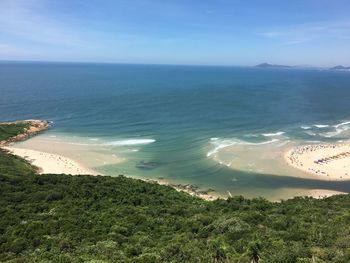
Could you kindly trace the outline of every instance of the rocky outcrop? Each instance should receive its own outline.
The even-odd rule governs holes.
[[[0,147],[6,146],[12,143],[16,142],[23,141],[43,131],[49,128],[50,123],[48,121],[42,120],[21,120],[23,121],[10,122],[6,122],[0,123],[1,124],[9,125],[12,124],[28,123],[28,128],[25,129],[23,133],[19,134],[8,139],[0,142]]]

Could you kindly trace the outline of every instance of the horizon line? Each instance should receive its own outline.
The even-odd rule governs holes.
[[[120,62],[98,61],[70,61],[48,60],[20,60],[22,59],[16,60],[12,60],[0,59],[0,63],[44,63],[51,64],[49,63],[56,64],[98,64],[121,65],[138,65],[161,66],[182,66],[215,67],[255,67],[261,64],[268,64],[278,66],[287,66],[292,67],[289,69],[293,69],[301,68],[310,69],[314,68],[323,69],[328,69],[336,66],[321,66],[307,65],[309,64],[303,65],[294,65],[278,64],[266,62],[262,62],[257,64],[252,65],[222,64],[191,64],[169,63],[144,63],[124,62]],[[339,64],[338,66],[344,66]]]

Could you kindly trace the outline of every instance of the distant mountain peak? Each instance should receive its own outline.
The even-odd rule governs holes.
[[[347,67],[342,65],[338,65],[329,69],[334,70],[350,70],[350,67]]]
[[[265,68],[291,68],[291,66],[283,65],[272,64],[266,63],[262,63],[257,65],[254,67]]]

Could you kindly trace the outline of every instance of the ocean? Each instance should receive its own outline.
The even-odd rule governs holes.
[[[202,189],[214,189],[220,196],[235,195],[273,199],[285,198],[312,189],[325,189],[350,192],[350,182],[332,182],[296,177],[301,172],[285,165],[281,159],[286,148],[299,144],[350,140],[350,72],[309,69],[277,69],[242,67],[145,65],[58,63],[1,62],[0,67],[0,121],[10,121],[20,119],[44,119],[52,121],[52,126],[48,131],[33,139],[42,140],[47,146],[51,143],[72,145],[72,150],[66,153],[79,155],[81,162],[102,173],[113,176],[121,174],[152,179],[162,179],[175,183],[198,185]]]

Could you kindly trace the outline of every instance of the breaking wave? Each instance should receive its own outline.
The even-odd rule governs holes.
[[[274,139],[267,141],[259,142],[255,143],[253,142],[249,142],[242,140],[234,138],[232,139],[223,139],[215,138],[215,140],[214,141],[212,137],[211,140],[211,144],[215,145],[214,146],[214,148],[207,153],[207,157],[209,157],[216,153],[221,149],[231,146],[236,145],[263,145],[272,143],[280,141],[278,139]]]
[[[153,143],[157,140],[151,139],[126,139],[124,140],[118,140],[105,143],[104,144],[104,145],[113,146],[124,146],[139,145],[143,145]]]
[[[344,122],[343,122],[333,126],[333,127],[338,128],[345,125],[349,125],[350,123],[350,121],[346,121]]]
[[[280,131],[279,132],[273,133],[266,133],[262,134],[263,136],[268,137],[280,136],[284,134],[286,132]]]
[[[320,128],[326,128],[330,126],[326,124],[316,124],[312,126],[315,126],[313,127]]]
[[[302,126],[299,128],[306,130],[311,129],[313,127],[307,126]]]

